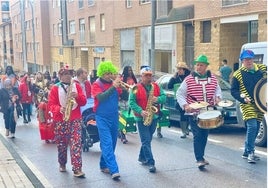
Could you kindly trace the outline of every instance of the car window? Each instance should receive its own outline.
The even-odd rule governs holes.
[[[167,76],[163,77],[163,78],[160,82],[161,87],[165,90],[168,90],[168,83],[171,77]]]

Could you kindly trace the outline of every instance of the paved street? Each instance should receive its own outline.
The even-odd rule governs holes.
[[[179,128],[163,128],[163,132],[164,138],[160,139],[155,137],[152,143],[153,152],[156,162],[157,173],[153,174],[149,173],[147,167],[140,165],[137,160],[139,149],[139,139],[138,134],[128,134],[127,136],[129,143],[125,145],[118,140],[116,155],[120,170],[121,178],[121,182],[116,182],[111,179],[110,175],[104,174],[99,171],[99,158],[100,154],[99,143],[94,144],[90,151],[83,153],[83,170],[86,174],[86,178],[82,179],[74,178],[71,169],[70,161],[68,161],[67,169],[68,173],[60,173],[58,169],[56,145],[52,144],[48,144],[40,140],[39,131],[35,118],[31,124],[22,124],[22,119],[19,119],[15,140],[1,136],[2,143],[8,148],[12,155],[4,158],[1,154],[2,159],[12,159],[14,168],[16,168],[17,173],[23,173],[20,180],[16,182],[16,186],[0,186],[1,187],[30,187],[27,183],[32,182],[34,187],[125,187],[129,188],[134,187],[152,187],[156,188],[169,187],[188,187],[209,188],[234,187],[261,188],[267,187],[267,157],[266,153],[260,152],[261,160],[256,165],[249,164],[241,158],[242,151],[241,147],[228,147],[214,141],[215,134],[210,135],[210,140],[207,146],[206,154],[206,158],[210,163],[206,171],[199,171],[194,160],[192,144],[192,136],[186,139],[179,139]],[[7,182],[3,173],[7,171],[2,163],[0,163],[1,181]],[[4,126],[1,126],[0,132],[4,136]],[[16,176],[10,175],[11,179]],[[239,144],[243,147],[243,142]],[[0,145],[1,152],[3,147]]]

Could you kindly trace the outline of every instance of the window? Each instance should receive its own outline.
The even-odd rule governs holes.
[[[202,34],[202,42],[205,43],[210,43],[211,41],[211,21],[203,21],[201,27],[202,25],[202,30],[201,28]]]
[[[95,4],[94,0],[88,0],[88,6],[93,6]]]
[[[60,22],[58,25],[58,35],[62,35],[62,24]]]
[[[126,8],[131,8],[132,6],[132,0],[126,0]]]
[[[161,1],[157,1],[157,17],[159,18],[164,16],[168,16],[169,13],[172,8],[172,0],[159,0]]]
[[[100,30],[102,31],[105,31],[105,18],[104,14],[101,14],[100,17],[100,28],[101,26]]]
[[[81,19],[79,20],[79,24],[80,38],[80,43],[84,43],[85,41],[85,19]]]
[[[247,4],[248,2],[248,0],[222,0],[222,6],[224,7],[236,5]]]
[[[59,8],[61,4],[61,0],[57,0],[57,5]]]
[[[250,42],[258,42],[258,21],[250,21],[249,23],[250,27],[250,31],[249,29],[250,35]]]
[[[53,36],[56,36],[57,34],[57,25],[55,24],[53,24]]]
[[[223,7],[227,6],[231,6],[236,5],[244,4],[248,3],[248,0],[222,0],[222,5]]]
[[[146,4],[151,2],[151,0],[140,0],[140,4]]]
[[[95,17],[93,16],[91,17],[89,17],[89,39],[90,43],[95,43],[95,30],[96,32],[95,25]]]
[[[73,20],[71,21],[69,21],[69,30],[70,34],[75,34],[75,21]]]
[[[9,11],[9,2],[7,1],[2,1],[1,4],[1,11]]]
[[[84,6],[84,1],[82,0],[80,0],[78,1],[79,9],[82,9]]]

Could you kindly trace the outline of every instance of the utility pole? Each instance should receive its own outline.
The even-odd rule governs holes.
[[[33,51],[34,49],[33,53],[34,59],[34,64],[33,73],[36,73],[37,71],[36,56],[36,48],[35,33],[35,28],[34,19],[35,21],[34,14],[34,5],[33,7],[34,2],[33,0],[29,0],[29,3],[31,7],[32,15],[32,29],[33,45]]]
[[[26,32],[25,23],[25,4],[24,6],[25,1],[24,0],[20,0],[20,9],[21,23],[22,39],[22,48],[23,66],[25,72],[28,72],[27,55],[26,48],[26,35],[25,30]]]
[[[150,65],[152,69],[153,72],[155,72],[155,28],[156,12],[156,0],[151,0],[151,18],[152,16],[151,25],[151,58]]]

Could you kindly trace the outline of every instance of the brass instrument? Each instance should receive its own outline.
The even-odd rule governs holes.
[[[65,108],[65,110],[63,118],[64,121],[69,121],[72,109],[74,105],[75,103],[76,105],[76,103],[75,99],[71,96],[72,92],[73,85],[74,81],[72,80],[69,87],[68,86],[67,95],[67,102]]]
[[[157,107],[153,106],[153,99],[154,91],[154,87],[155,86],[151,85],[152,87],[150,91],[148,99],[147,104],[145,111],[148,112],[148,116],[143,119],[144,122],[142,123],[146,126],[150,126],[152,122],[154,114],[158,112],[158,111]]]

